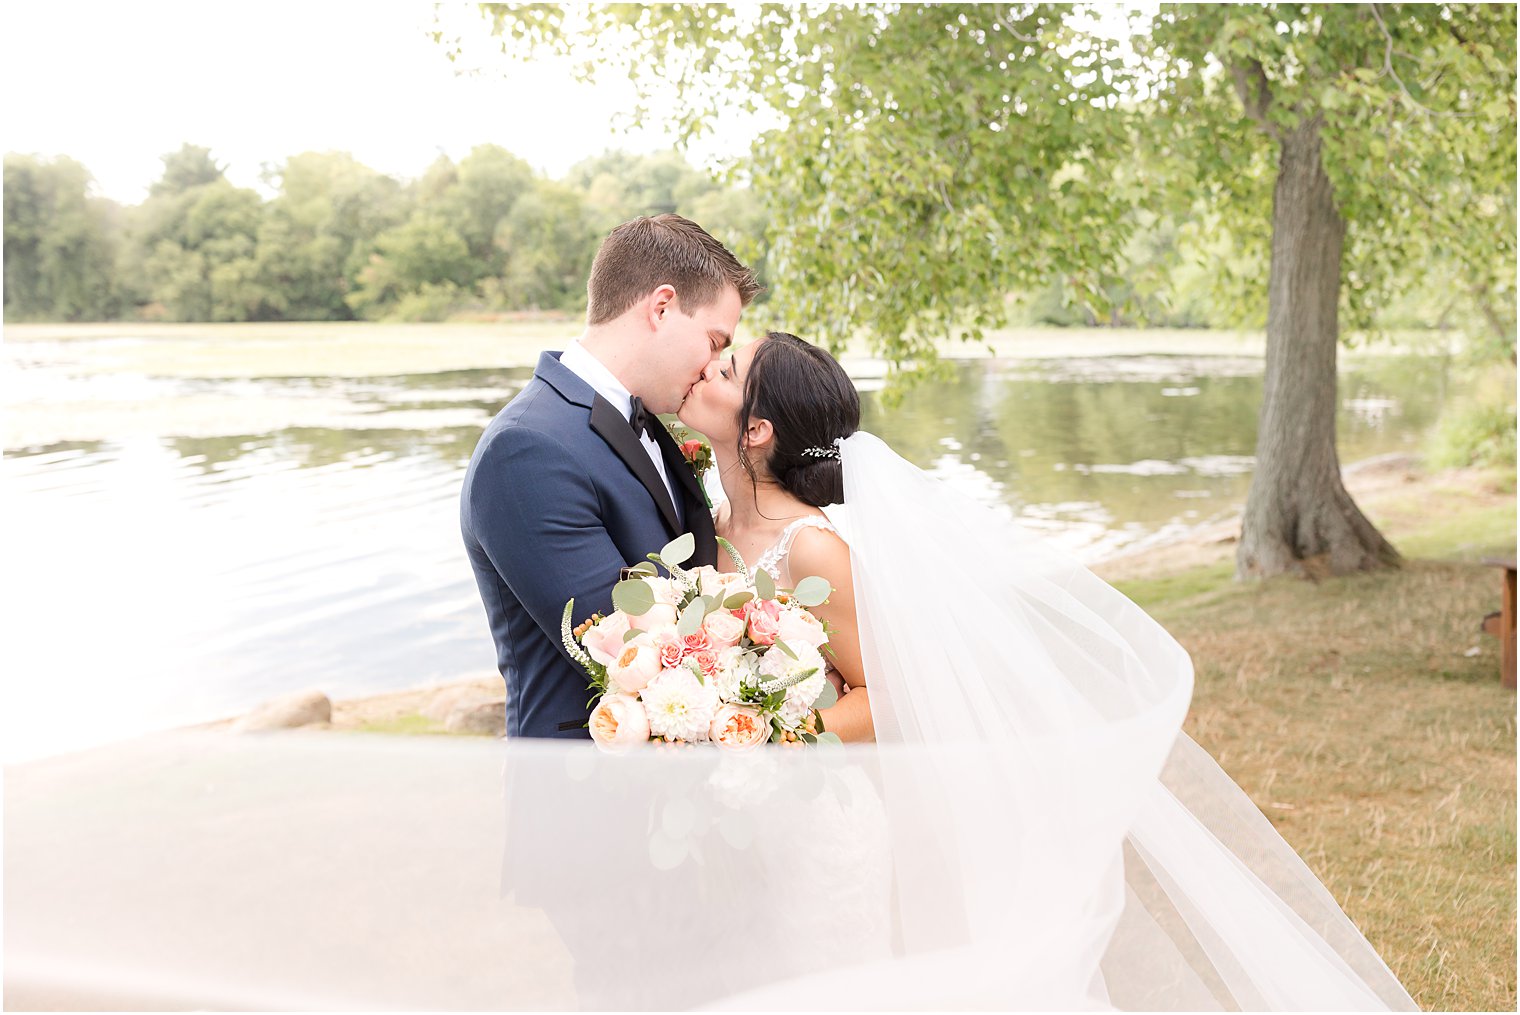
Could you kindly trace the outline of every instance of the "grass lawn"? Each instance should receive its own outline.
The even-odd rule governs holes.
[[[1500,573],[1478,562],[1487,554],[1515,552],[1514,476],[1507,474],[1508,503],[1471,504],[1439,492],[1417,504],[1386,503],[1374,517],[1409,559],[1401,570],[1314,582],[1291,578],[1238,585],[1229,565],[1214,565],[1163,578],[1117,583],[1175,635],[1193,655],[1198,679],[1187,729],[1240,784],[1327,886],[1425,1010],[1515,1010],[1516,1000],[1516,696],[1499,685],[1498,644],[1477,629],[1483,614],[1499,608]]]

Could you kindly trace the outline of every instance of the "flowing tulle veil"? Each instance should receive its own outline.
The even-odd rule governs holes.
[[[609,756],[585,742],[513,742],[333,734],[162,736],[5,771],[5,976],[8,1007],[403,1008],[1373,1009],[1414,1007],[1408,995],[1310,872],[1218,766],[1179,730],[1193,689],[1189,656],[1153,620],[1097,577],[861,433],[841,442],[846,502],[829,512],[850,545],[866,673],[879,744],[741,753],[653,748]]]
[[[1192,664],[1180,646],[1148,616],[1100,579],[994,512],[920,471],[868,433],[841,441],[846,503],[830,512],[850,546],[864,655],[878,742],[924,745],[975,743],[1011,768],[1010,787],[1043,773],[1060,787],[1066,765],[1075,796],[1034,794],[1023,818],[1043,826],[1084,827],[1083,812],[1127,816],[1122,848],[1123,879],[1102,883],[1111,898],[1087,899],[1098,864],[1083,848],[1047,857],[1023,875],[1041,880],[1057,906],[1063,893],[1087,918],[1094,905],[1114,922],[1089,928],[1102,952],[1093,994],[1123,1008],[1277,1010],[1415,1008],[1411,998],[1316,878],[1231,779],[1179,728],[1192,688]],[[959,902],[971,927],[996,927],[1001,899],[970,884]],[[904,923],[932,934],[944,914],[933,900],[904,900]],[[992,852],[994,840],[950,842],[960,831],[950,822],[938,825],[947,851]],[[1118,843],[1096,839],[1083,845],[1121,855]]]

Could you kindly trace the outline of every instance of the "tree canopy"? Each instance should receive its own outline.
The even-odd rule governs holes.
[[[949,334],[977,335],[1006,318],[1005,294],[1058,288],[1103,315],[1113,303],[1165,312],[1175,264],[1136,273],[1132,240],[1160,220],[1180,237],[1171,252],[1221,269],[1213,288],[1244,320],[1262,321],[1274,171],[1273,131],[1316,116],[1323,120],[1327,163],[1348,229],[1343,307],[1356,330],[1377,325],[1427,271],[1460,282],[1461,312],[1514,341],[1515,14],[1504,5],[1170,5],[1121,29],[1103,20],[1103,10],[1068,4],[764,5],[754,13],[714,4],[630,5],[481,4],[509,57],[552,51],[584,57],[590,75],[631,75],[643,87],[644,109],[697,135],[737,110],[764,110],[779,120],[738,168],[765,206],[775,310],[814,325],[832,343],[862,332],[893,362],[909,365],[932,358],[935,341]],[[1209,241],[1227,235],[1233,256],[1219,262]]]

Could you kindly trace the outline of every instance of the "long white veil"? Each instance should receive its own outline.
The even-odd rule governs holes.
[[[1151,618],[1096,578],[860,434],[842,443],[847,503],[832,513],[850,544],[877,745],[729,753],[693,748],[602,754],[588,743],[469,741],[334,733],[167,736],[6,769],[4,935],[7,1007],[577,1009],[794,1008],[1410,1008],[1409,997],[1311,874],[1216,765],[1179,732],[1193,682],[1188,656]]]
[[[1013,762],[1079,764],[1070,749],[1091,737],[1103,744],[1102,762],[1125,766],[1092,773],[1082,792],[1047,811],[1027,811],[1028,821],[1071,823],[1086,809],[1134,815],[1123,844],[1123,906],[1101,961],[1101,981],[1112,1003],[1124,1008],[1209,1010],[1414,1009],[1413,1000],[1311,872],[1224,771],[1179,728],[1192,688],[1192,666],[1184,650],[1148,616],[1106,583],[1011,523],[907,463],[874,436],[861,432],[841,442],[846,501],[832,516],[850,545],[871,706],[880,743],[976,743]],[[1028,871],[1059,891],[1080,891],[1085,870],[1061,856],[1048,871]]]

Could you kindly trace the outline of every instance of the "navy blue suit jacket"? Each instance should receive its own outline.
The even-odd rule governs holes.
[[[566,601],[575,598],[574,623],[611,610],[611,591],[623,568],[639,563],[686,530],[697,538],[693,564],[715,564],[717,551],[712,520],[698,481],[663,427],[656,437],[681,504],[672,504],[668,490],[624,415],[560,362],[558,353],[542,353],[531,381],[487,426],[472,456],[461,494],[461,529],[497,649],[498,667],[506,683],[506,732],[509,737],[588,737],[588,677],[561,645],[561,621]]]

